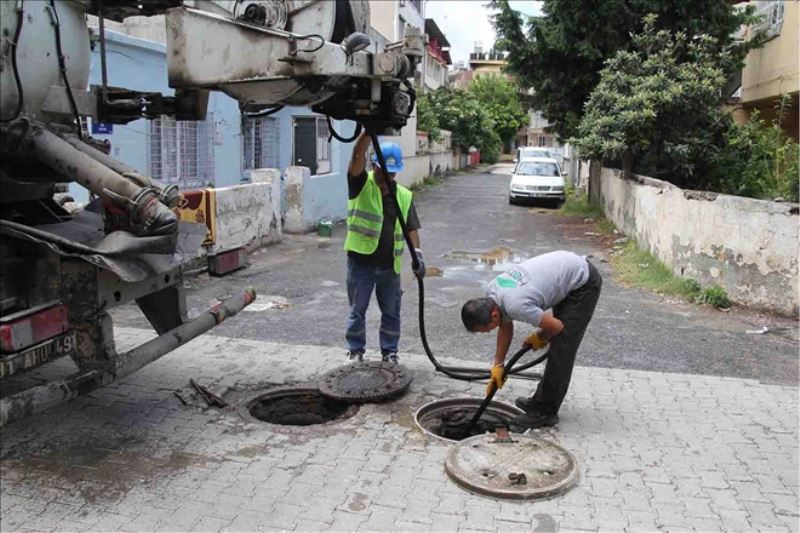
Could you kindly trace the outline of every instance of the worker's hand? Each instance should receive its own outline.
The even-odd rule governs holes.
[[[531,347],[535,350],[540,350],[548,345],[549,341],[543,338],[537,333],[533,333],[526,338],[523,344]]]
[[[419,278],[424,278],[426,271],[426,267],[424,262],[423,255],[421,249],[417,248],[415,250],[417,256],[418,262],[418,267],[414,270],[414,274]]]
[[[487,386],[486,393],[487,396],[491,394],[495,389],[497,390],[502,389],[505,383],[506,378],[503,365],[496,365],[491,370],[491,377]]]

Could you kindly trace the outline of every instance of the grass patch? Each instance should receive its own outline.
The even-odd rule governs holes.
[[[722,287],[714,286],[703,289],[696,280],[675,275],[667,266],[649,252],[638,247],[635,241],[629,240],[622,248],[611,254],[610,259],[619,280],[629,284],[644,288],[660,294],[680,297],[690,302],[711,305],[719,309],[727,309],[732,306],[726,292]]]
[[[598,232],[604,235],[613,235],[617,231],[614,223],[604,217],[596,223],[596,228]]]
[[[610,260],[615,269],[617,276],[621,281],[657,292],[657,293],[681,297],[691,301],[697,297],[700,291],[700,287],[695,280],[681,278],[675,275],[668,267],[649,252],[638,248],[635,241],[630,240],[619,250],[610,256]]]
[[[417,192],[440,185],[444,181],[444,177],[432,175],[426,177],[421,181],[413,184],[408,188],[413,192]]]
[[[731,307],[731,303],[726,292],[722,287],[715,285],[716,286],[709,287],[701,291],[699,295],[695,299],[696,302],[711,305],[719,309],[727,309]]]
[[[560,214],[571,216],[580,216],[586,218],[593,218],[597,220],[604,219],[604,214],[602,208],[589,202],[587,196],[582,194],[568,193],[565,201],[559,209]]]

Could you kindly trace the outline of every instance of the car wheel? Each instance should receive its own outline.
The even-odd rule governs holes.
[[[517,200],[513,198],[513,197],[509,195],[508,199],[508,203],[511,205],[517,205]]]

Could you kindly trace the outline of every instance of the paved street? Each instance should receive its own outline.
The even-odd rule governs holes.
[[[635,531],[798,531],[798,339],[793,321],[736,310],[726,313],[682,303],[614,283],[612,272],[582,221],[563,218],[545,210],[507,205],[505,166],[492,173],[458,175],[417,196],[426,261],[444,275],[426,280],[428,328],[434,349],[453,364],[487,365],[495,338],[464,333],[459,317],[460,306],[492,276],[492,265],[471,261],[468,254],[507,246],[510,260],[562,247],[594,256],[606,280],[598,309],[587,334],[558,426],[538,434],[571,450],[580,462],[580,484],[561,498],[535,502],[502,502],[466,493],[446,479],[442,465],[448,446],[417,431],[412,424],[413,411],[430,400],[454,396],[481,397],[485,385],[453,381],[433,372],[421,349],[416,322],[416,288],[410,275],[405,278],[402,362],[416,373],[409,393],[396,402],[363,406],[352,418],[303,428],[262,424],[242,412],[241,405],[274,385],[310,382],[343,362],[343,327],[345,312],[343,228],[337,226],[334,238],[294,237],[253,257],[250,268],[216,281],[203,275],[190,280],[190,306],[195,312],[247,285],[254,285],[265,303],[285,298],[289,308],[248,311],[124,380],[72,402],[3,429],[0,445],[0,530],[26,530],[371,531],[566,531],[570,530]],[[153,336],[132,306],[115,312],[120,351]],[[232,407],[210,409],[190,392],[189,377],[224,395]],[[497,397],[508,402],[530,390],[530,382],[512,380]],[[11,384],[10,388],[71,370],[67,361]],[[377,341],[377,309],[372,309],[368,324],[372,349]],[[769,333],[752,334],[765,324]],[[173,394],[177,389],[188,405]]]

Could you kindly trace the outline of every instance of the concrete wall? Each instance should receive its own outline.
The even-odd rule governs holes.
[[[216,239],[209,253],[216,253],[244,246],[253,247],[280,241],[281,237],[281,225],[278,207],[280,199],[279,182],[263,177],[257,177],[260,181],[254,183],[216,189]]]
[[[671,267],[676,274],[696,279],[703,285],[720,285],[726,290],[731,300],[741,305],[772,310],[786,314],[796,314],[800,305],[798,290],[798,204],[779,203],[705,192],[683,190],[665,182],[638,176],[624,180],[618,170],[603,168],[600,174],[600,198],[606,214],[620,229]]]

